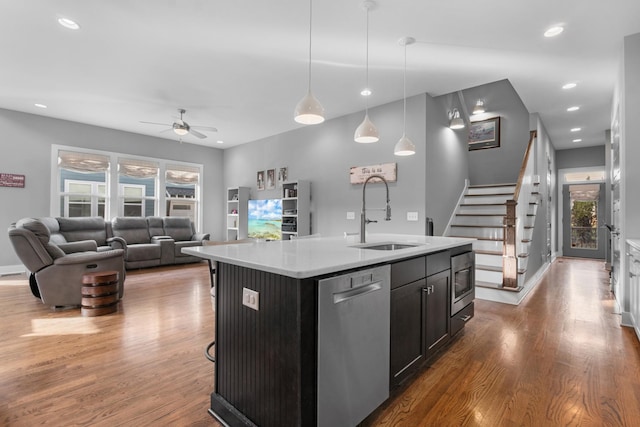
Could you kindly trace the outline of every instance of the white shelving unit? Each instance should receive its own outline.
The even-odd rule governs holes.
[[[298,180],[298,181],[283,182],[282,193],[282,240],[290,240],[291,236],[302,236],[309,235],[311,230],[310,217],[310,200],[311,198],[309,181]]]
[[[229,241],[243,239],[247,238],[248,230],[248,202],[250,191],[248,187],[227,188],[226,217],[227,224],[226,225],[227,233],[226,240]]]

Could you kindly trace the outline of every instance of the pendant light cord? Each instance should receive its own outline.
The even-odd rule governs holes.
[[[366,9],[366,90],[371,91],[369,85],[369,11],[371,6],[367,4]],[[365,98],[365,111],[368,115],[368,97],[371,95],[367,95]]]
[[[311,92],[311,70],[312,52],[311,54],[312,46],[312,8],[313,0],[309,0],[309,47],[308,52],[309,56],[308,65],[308,91]]]
[[[403,84],[403,96],[404,100],[403,111],[403,135],[407,134],[406,133],[406,81],[407,59],[407,44],[405,41],[404,48],[404,61]]]

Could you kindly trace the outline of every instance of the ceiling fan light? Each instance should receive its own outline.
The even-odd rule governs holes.
[[[414,155],[416,151],[415,150],[415,146],[413,142],[404,134],[396,144],[394,148],[394,154],[397,156],[407,156]]]
[[[359,143],[373,143],[379,141],[379,134],[378,130],[374,124],[370,121],[368,114],[365,114],[365,118],[362,122],[357,128],[354,135],[354,140]]]
[[[324,122],[324,108],[311,92],[312,91],[308,91],[307,95],[300,100],[295,109],[294,116],[295,121],[302,124],[318,124]]]
[[[174,127],[174,133],[180,136],[182,136],[187,135],[189,131],[185,128],[181,127]]]

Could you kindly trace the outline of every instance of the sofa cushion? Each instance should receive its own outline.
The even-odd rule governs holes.
[[[107,244],[106,241],[107,237],[105,220],[101,217],[74,217],[70,218],[62,217],[57,218],[60,228],[60,233],[63,235],[67,242],[71,242],[85,240],[94,240],[98,246],[103,246]]]
[[[126,241],[127,245],[140,244],[146,244],[150,243],[150,237],[148,229],[148,225],[146,219],[141,217],[115,217],[112,221],[112,231],[114,236],[123,238]]]
[[[193,230],[190,218],[186,217],[163,217],[164,227],[164,233],[172,238],[177,241],[189,241],[193,235]]]
[[[135,244],[135,245],[127,247],[126,261],[130,262],[152,260],[161,258],[161,246],[157,244]]]
[[[59,224],[56,218],[50,217],[43,217],[38,219],[49,229],[50,235],[50,242],[51,242],[57,245],[68,243],[64,236],[60,233],[60,229]]]
[[[50,234],[49,230],[44,223],[37,219],[33,218],[23,218],[16,223],[16,228],[23,228],[32,232],[40,241],[44,245],[48,244],[50,240]]]
[[[149,233],[150,237],[159,236],[164,236],[163,221],[161,217],[147,217],[146,219],[148,226]]]

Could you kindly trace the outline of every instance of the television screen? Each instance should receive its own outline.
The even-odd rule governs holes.
[[[269,240],[281,240],[282,236],[281,232],[282,214],[282,203],[281,199],[266,199],[262,200],[248,200],[248,237]]]

